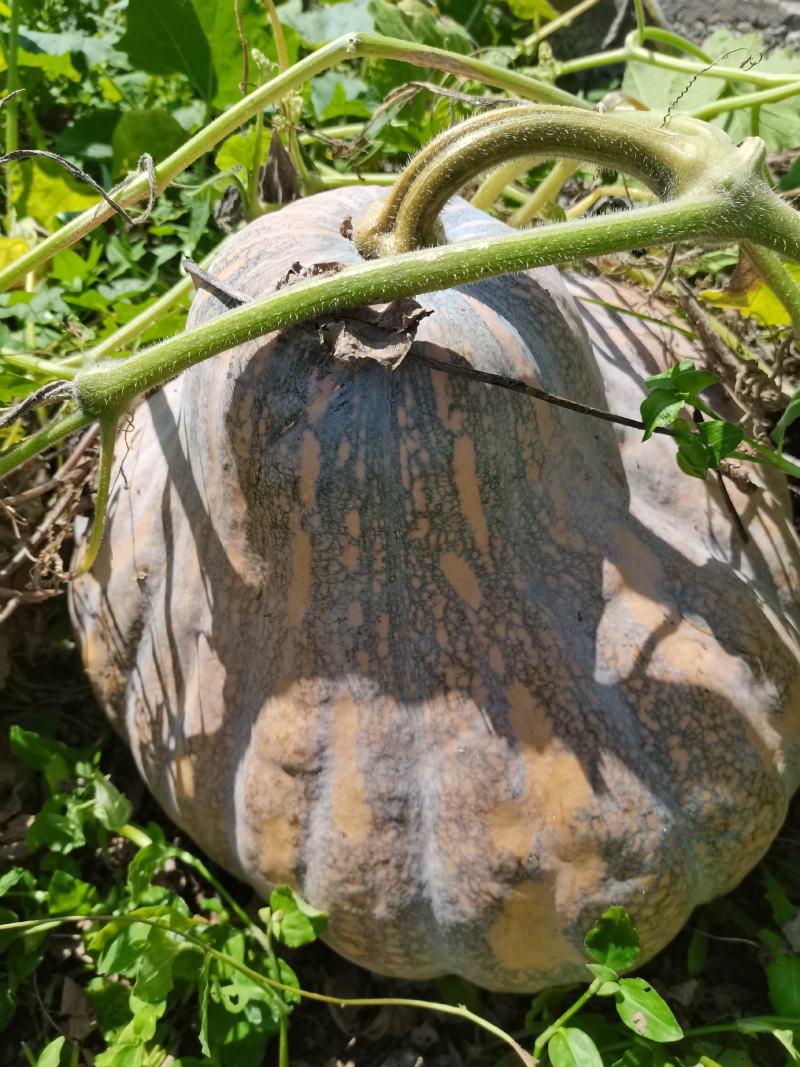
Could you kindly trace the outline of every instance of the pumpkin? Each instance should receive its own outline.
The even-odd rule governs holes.
[[[119,440],[106,542],[93,572],[73,585],[71,611],[95,691],[166,812],[217,861],[264,894],[287,881],[330,917],[326,938],[342,955],[384,974],[420,980],[452,971],[493,990],[524,991],[583,978],[583,934],[609,904],[628,907],[649,956],[672,938],[695,906],[732,888],[768,848],[800,779],[798,547],[781,485],[731,493],[751,536],[746,545],[735,529],[714,478],[701,483],[680,473],[668,438],[641,444],[641,434],[434,369],[410,355],[393,371],[371,360],[339,362],[320,343],[316,326],[302,326],[243,345],[195,367],[142,403]],[[420,296],[419,352],[521,379],[600,408],[636,415],[644,379],[684,353],[679,335],[572,296],[559,272],[547,268]],[[225,245],[209,272],[253,298],[274,289],[293,265],[359,259],[341,224],[383,194],[363,187],[322,193],[257,220]],[[442,215],[449,241],[500,233],[504,225],[456,199]],[[572,293],[620,305],[631,294],[607,282],[572,279]],[[190,325],[205,323],[226,309],[211,291],[200,291],[190,311]]]

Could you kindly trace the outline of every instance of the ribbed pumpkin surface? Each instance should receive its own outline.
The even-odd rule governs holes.
[[[760,857],[778,828],[800,776],[799,644],[791,594],[799,589],[797,545],[782,497],[766,491],[748,497],[730,489],[753,540],[744,546],[730,522],[713,478],[700,484],[677,471],[672,446],[496,388],[432,371],[410,357],[393,373],[373,363],[338,364],[319,345],[315,327],[303,327],[243,346],[195,368],[142,404],[120,445],[108,536],[95,572],[73,587],[73,610],[88,670],[100,698],[165,809],[209,854],[263,892],[287,880],[330,916],[327,940],[344,955],[383,973],[419,978],[455,971],[488,988],[523,991],[583,977],[581,938],[610,903],[628,906],[649,954],[669,941],[696,905],[732,887]],[[584,302],[579,313],[557,272],[549,270],[501,278],[419,298],[434,313],[421,323],[416,341],[439,358],[454,353],[482,369],[519,377],[595,406],[636,415],[644,377],[672,360],[659,346],[680,337]],[[247,227],[209,270],[254,298],[272,290],[293,263],[353,262],[357,255],[339,227],[381,191],[351,188],[300,201]],[[501,231],[502,225],[457,201],[443,219],[451,241]],[[190,324],[204,323],[225,310],[215,297],[201,292],[192,306]],[[574,291],[620,303],[625,291],[578,279]]]

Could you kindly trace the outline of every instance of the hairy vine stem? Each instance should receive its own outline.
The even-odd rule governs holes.
[[[226,111],[154,168],[156,191],[160,193],[183,171],[222,140],[266,107],[279,101],[300,87],[308,80],[341,62],[363,58],[394,59],[424,68],[433,68],[504,90],[523,98],[590,109],[591,105],[542,80],[448,51],[369,33],[354,33],[340,37],[308,56],[251,93]],[[0,291],[3,291],[102,224],[113,213],[107,204],[101,203],[84,212],[0,271]],[[124,205],[129,205],[149,196],[150,184],[146,175],[136,175],[115,192],[115,200]]]

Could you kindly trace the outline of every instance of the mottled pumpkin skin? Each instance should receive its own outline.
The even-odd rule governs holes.
[[[338,364],[320,348],[314,328],[301,328],[240,347],[190,371],[142,404],[120,445],[108,536],[94,572],[74,585],[72,606],[83,655],[98,695],[166,811],[214,858],[265,894],[273,883],[289,882],[331,916],[326,939],[345,956],[382,973],[420,979],[452,971],[497,990],[525,991],[582,978],[582,938],[589,925],[612,903],[628,907],[650,955],[672,938],[695,905],[730,889],[755,864],[780,826],[800,772],[797,614],[798,548],[780,490],[733,496],[753,538],[745,547],[732,527],[713,478],[703,483],[679,474],[670,445],[495,388],[445,375],[408,358],[394,373],[372,363]],[[442,358],[453,352],[481,369],[512,375],[597,406],[635,415],[645,377],[685,353],[679,335],[571,299],[558,272],[546,269],[420,297],[435,312],[421,323],[417,341]],[[227,245],[210,271],[255,297],[272,290],[291,265],[358,258],[339,225],[381,193],[367,188],[324,193],[264,217]],[[459,200],[444,215],[451,240],[501,232],[504,227]],[[575,279],[573,291],[619,303],[628,297],[605,283]],[[216,297],[200,293],[189,322],[204,323],[224,311]]]

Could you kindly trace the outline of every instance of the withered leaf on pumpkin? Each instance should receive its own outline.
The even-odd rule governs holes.
[[[291,158],[284,147],[277,131],[273,130],[270,146],[266,162],[260,171],[259,186],[259,196],[264,204],[284,204],[297,199],[299,195],[296,171]]]
[[[310,278],[334,274],[344,269],[344,264],[336,261],[315,263],[307,267],[303,266],[299,261],[295,261],[284,276],[279,281],[276,286],[277,290]]]
[[[378,307],[365,306],[343,314],[334,321],[322,324],[319,328],[320,337],[335,359],[345,362],[367,359],[375,361],[393,370],[397,368],[405,357],[415,338],[419,322],[433,312],[420,305],[414,298],[406,297]]]

